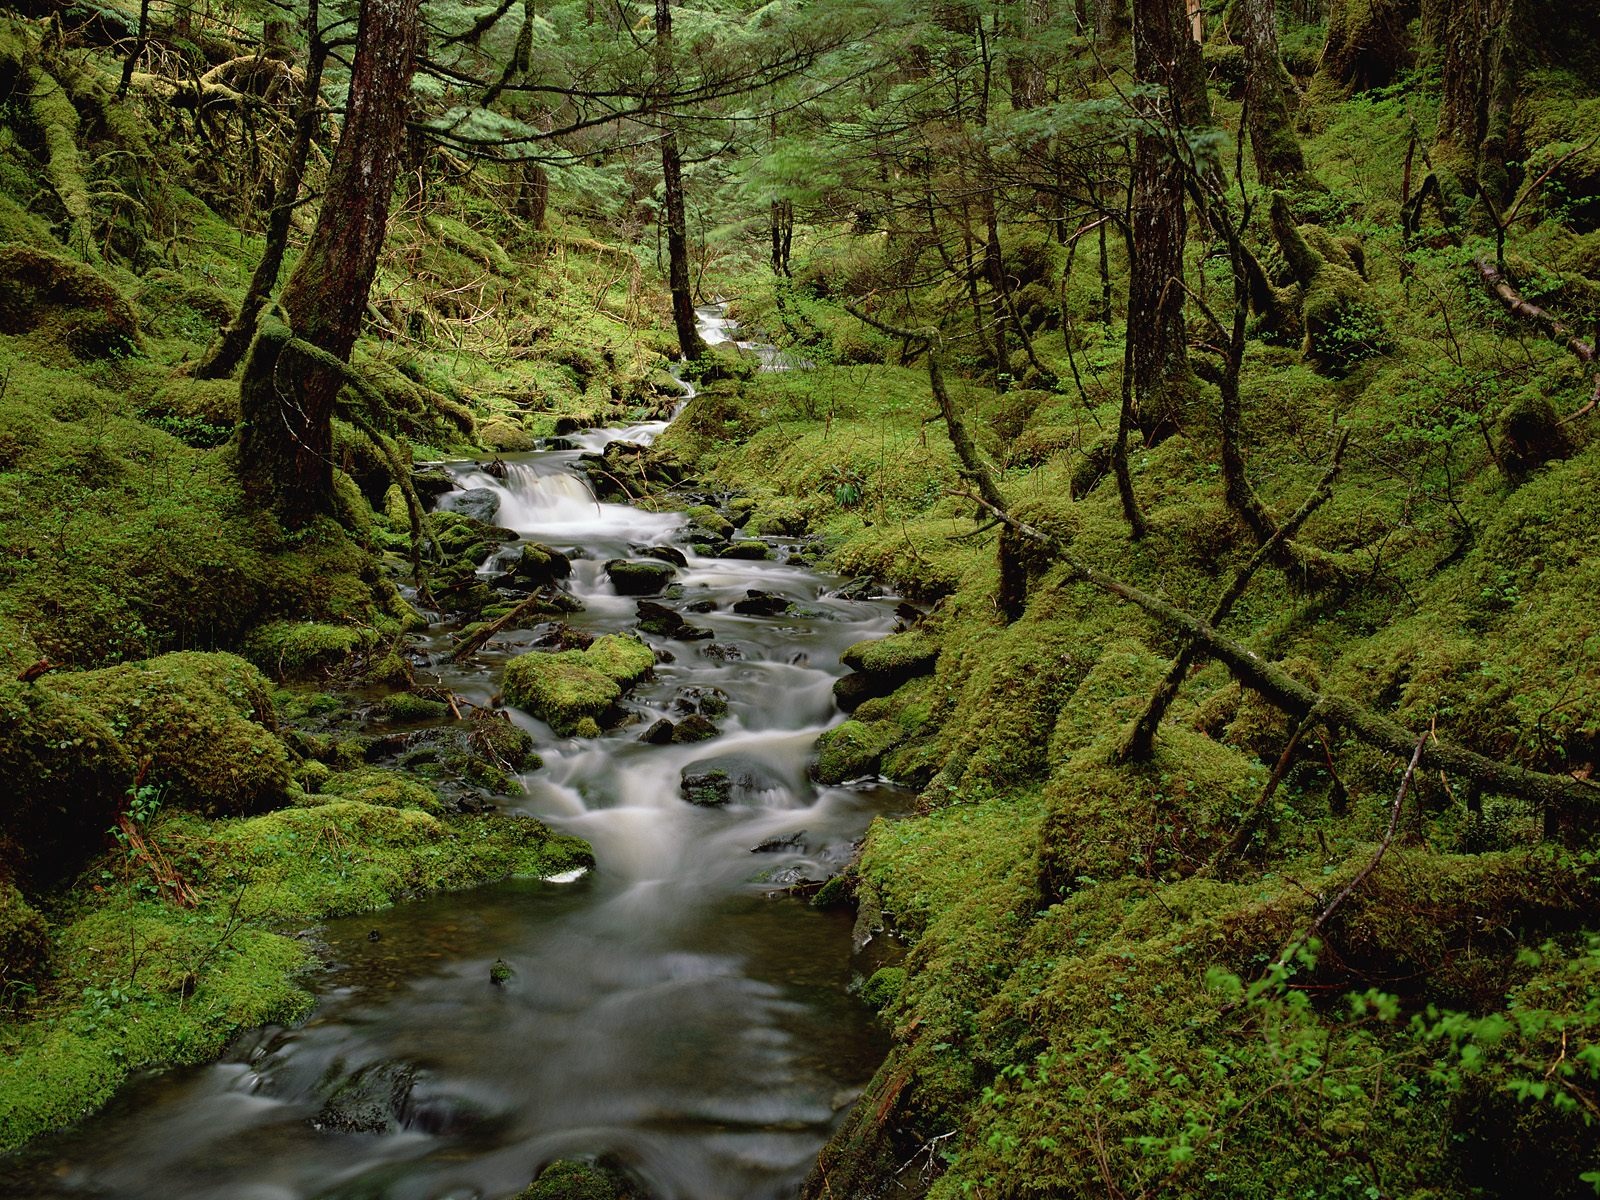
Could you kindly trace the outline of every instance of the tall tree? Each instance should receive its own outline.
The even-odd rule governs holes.
[[[706,347],[697,329],[688,256],[687,222],[676,115],[663,105],[658,111],[662,131],[660,140],[669,267],[669,282],[676,333],[683,358],[692,361],[704,356]],[[672,0],[655,0],[655,63],[659,87],[664,95],[671,91],[675,65],[672,38]]]
[[[1292,121],[1292,102],[1295,98],[1294,85],[1280,58],[1275,0],[1241,0],[1234,11],[1237,36],[1244,51],[1246,65],[1245,104],[1252,154],[1260,183],[1269,188],[1303,188],[1313,184]]]
[[[363,319],[383,242],[406,130],[411,76],[421,27],[418,0],[361,0],[355,57],[352,64],[345,122],[314,231],[284,290],[281,300],[293,337],[262,331],[254,344],[241,389],[242,427],[239,464],[248,490],[273,505],[288,526],[301,525],[328,509],[332,492],[332,416],[346,375],[325,359],[348,360]],[[322,353],[303,353],[300,344]]]
[[[1185,0],[1136,0],[1133,7],[1134,70],[1139,89],[1134,106],[1144,125],[1136,141],[1131,229],[1133,258],[1129,290],[1128,331],[1133,343],[1130,358],[1137,418],[1149,441],[1161,438],[1178,429],[1198,385],[1189,365],[1184,325],[1183,253],[1187,232],[1183,166],[1173,155],[1188,131],[1211,125],[1211,115],[1199,47],[1193,39]]]

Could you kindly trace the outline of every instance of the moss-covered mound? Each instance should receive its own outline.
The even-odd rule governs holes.
[[[78,262],[21,243],[0,244],[0,333],[30,335],[49,344],[61,346],[82,359],[97,359],[130,354],[138,348],[138,324],[134,309],[120,291],[94,269]]]
[[[557,734],[565,737],[586,730],[585,721],[599,725],[620,698],[624,690],[645,677],[655,664],[654,653],[634,636],[618,634],[598,638],[587,650],[571,650],[552,653],[535,652],[518,656],[506,668],[503,684],[505,699],[550,724]]]
[[[59,677],[51,686],[101,716],[139,766],[142,782],[159,788],[162,801],[215,815],[237,815],[261,811],[285,802],[292,777],[286,750],[273,731],[274,715],[266,679],[252,665],[233,655],[181,652],[137,663]]]

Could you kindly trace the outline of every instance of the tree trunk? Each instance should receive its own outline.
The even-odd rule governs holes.
[[[1441,94],[1438,125],[1431,160],[1448,197],[1454,191],[1476,196],[1481,190],[1498,206],[1510,198],[1510,182],[1506,167],[1510,112],[1515,83],[1514,0],[1463,0],[1446,4],[1441,0],[1429,0],[1424,6],[1424,28],[1430,37],[1441,71]]]
[[[1295,97],[1294,84],[1282,63],[1279,51],[1275,0],[1241,0],[1237,9],[1237,34],[1244,50],[1246,65],[1245,99],[1251,148],[1260,183],[1267,188],[1303,188],[1314,182],[1308,175],[1302,149],[1292,127],[1292,102]]]
[[[1323,52],[1308,94],[1316,103],[1333,103],[1361,91],[1383,86],[1392,82],[1408,58],[1407,24],[1418,12],[1418,0],[1332,0]]]
[[[697,328],[688,256],[687,223],[680,155],[674,116],[658,104],[657,115],[664,131],[660,141],[664,187],[664,209],[667,241],[670,288],[675,327],[682,357],[687,361],[699,360],[707,350]],[[674,69],[672,42],[672,0],[655,0],[656,39],[654,49],[657,78],[656,86],[658,102],[669,91]]]
[[[253,274],[239,312],[194,371],[196,379],[227,379],[243,358],[255,334],[258,320],[277,282],[287,248],[294,210],[297,206],[319,117],[320,87],[326,54],[321,38],[318,0],[310,0],[307,17],[308,58],[304,93],[289,157],[276,188],[276,202],[269,216],[264,254]]]
[[[1136,111],[1152,127],[1138,135],[1135,153],[1132,216],[1133,247],[1127,325],[1133,344],[1132,360],[1135,412],[1149,444],[1179,429],[1197,386],[1188,361],[1184,326],[1183,255],[1187,231],[1183,166],[1171,153],[1186,128],[1209,125],[1211,118],[1199,48],[1192,39],[1183,0],[1135,0],[1133,27],[1136,82],[1160,89],[1160,93],[1135,100]]]
[[[547,218],[549,187],[549,175],[544,166],[536,161],[526,161],[521,166],[517,196],[514,207],[517,215],[538,232],[544,229]]]
[[[420,29],[419,0],[362,0],[345,123],[313,234],[283,292],[282,303],[294,335],[340,360],[347,360],[360,329],[384,239],[409,113],[409,88]],[[287,526],[300,526],[329,509],[332,493],[332,418],[342,376],[295,353],[285,338],[261,336],[256,340],[241,389],[243,417],[239,460],[247,489],[257,500],[272,503]]]

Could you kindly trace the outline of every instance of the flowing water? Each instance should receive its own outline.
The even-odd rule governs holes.
[[[849,918],[773,894],[786,882],[836,872],[873,815],[903,806],[905,798],[877,785],[819,789],[806,775],[816,736],[837,719],[830,691],[845,646],[892,630],[892,605],[830,596],[837,581],[783,562],[711,560],[687,551],[681,517],[596,502],[572,469],[580,450],[515,456],[501,479],[467,463],[453,469],[461,488],[491,487],[501,501],[496,523],[575,554],[571,590],[586,606],[570,623],[596,633],[634,628],[635,600],[615,595],[601,564],[673,540],[689,555],[674,608],[710,600],[689,619],[714,631],[714,642],[651,641],[666,659],[627,702],[643,720],[594,740],[560,739],[533,717],[512,715],[537,736],[545,767],[524,776],[525,796],[504,804],[590,841],[599,866],[575,881],[516,881],[329,924],[321,932],[332,965],[315,980],[318,1006],[304,1026],[256,1030],[216,1065],[149,1076],[127,1087],[108,1111],[44,1148],[12,1195],[180,1200],[490,1200],[513,1195],[553,1157],[605,1155],[661,1200],[792,1197],[816,1152],[883,1054],[883,1039],[847,986],[871,962],[852,954]],[[333,1080],[404,1080],[380,1132],[332,1133],[319,1118]],[[638,733],[693,689],[720,688],[729,701],[718,738],[694,745],[644,745]],[[440,681],[469,699],[488,704],[505,661],[528,648],[531,632],[499,637],[471,662],[435,668]],[[738,784],[727,807],[695,807],[680,796],[680,773],[716,758]],[[796,603],[789,616],[762,618],[729,611],[750,587],[781,594]],[[665,423],[577,435],[585,451],[615,440],[650,441]],[[728,339],[727,324],[714,310],[702,314],[707,336]],[[515,973],[504,986],[489,982],[497,958]]]

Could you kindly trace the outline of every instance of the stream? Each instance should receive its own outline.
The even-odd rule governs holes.
[[[688,547],[683,517],[595,501],[573,469],[579,455],[617,439],[647,443],[667,422],[572,435],[577,448],[509,456],[501,478],[470,462],[449,465],[458,488],[491,488],[500,503],[494,522],[574,555],[570,590],[585,606],[568,623],[595,634],[636,628],[636,599],[616,595],[602,564],[667,544],[687,554],[671,605],[714,633],[708,642],[646,637],[665,661],[624,701],[641,719],[593,739],[565,739],[516,709],[511,717],[534,734],[545,766],[522,776],[525,795],[500,802],[592,843],[599,866],[575,880],[522,880],[426,899],[320,927],[330,965],[312,980],[318,1004],[304,1025],[259,1029],[240,1038],[219,1063],[139,1077],[102,1114],[39,1148],[20,1196],[199,1200],[489,1200],[514,1196],[552,1158],[597,1155],[625,1170],[653,1200],[763,1200],[794,1196],[820,1147],[881,1060],[888,1041],[849,986],[879,963],[851,950],[851,918],[781,894],[785,883],[835,874],[874,815],[905,810],[909,798],[885,786],[819,787],[806,774],[816,735],[840,719],[830,693],[846,646],[893,630],[893,601],[839,598],[837,579],[781,561],[702,558]],[[506,661],[531,647],[532,631],[505,633],[457,667],[443,662],[453,631],[435,628],[423,640],[434,667],[419,674],[487,705]],[[391,1081],[394,1103],[379,1132],[335,1132],[320,1117],[333,1080]],[[727,695],[716,738],[695,745],[646,745],[640,732],[709,688]],[[682,798],[680,774],[713,758],[735,781],[730,804],[703,808]],[[753,587],[789,598],[795,607],[778,617],[736,615],[730,607]],[[731,326],[717,310],[701,312],[707,340],[732,340]],[[496,959],[514,973],[504,985],[489,980]],[[753,346],[768,367],[787,364]]]

